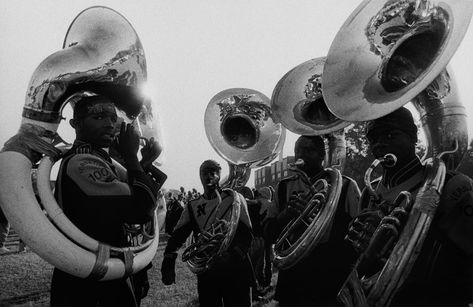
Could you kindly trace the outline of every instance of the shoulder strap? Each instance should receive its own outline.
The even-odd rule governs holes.
[[[56,186],[57,196],[57,201],[60,208],[63,209],[63,205],[62,188],[62,180],[64,168],[68,162],[73,156],[74,152],[69,151],[64,155],[63,160],[60,166],[58,173]]]

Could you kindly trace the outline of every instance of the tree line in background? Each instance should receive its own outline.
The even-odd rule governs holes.
[[[374,159],[373,155],[369,151],[368,144],[365,135],[366,122],[357,122],[359,123],[354,123],[352,127],[346,131],[345,136],[347,149],[346,156],[346,161],[343,174],[350,177],[355,180],[360,188],[361,189],[365,186],[364,181],[364,174]],[[426,151],[426,146],[424,142],[420,141],[417,145],[416,149],[418,157],[422,157]],[[381,175],[376,169],[373,173],[372,178],[375,178]],[[417,124],[419,132],[422,128]]]

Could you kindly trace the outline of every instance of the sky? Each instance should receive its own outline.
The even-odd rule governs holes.
[[[186,0],[94,1],[19,0],[15,1],[0,1],[0,107],[0,145],[18,131],[27,87],[32,74],[41,61],[51,54],[61,49],[65,34],[74,17],[84,9],[96,5],[109,6],[124,15],[134,27],[144,47],[148,68],[148,90],[159,113],[162,134],[164,138],[164,162],[162,169],[169,176],[164,188],[196,188],[201,191],[198,172],[201,162],[207,159],[215,159],[223,166],[222,177],[228,173],[227,163],[212,149],[205,135],[204,113],[208,103],[213,96],[222,90],[239,87],[258,90],[270,98],[276,84],[283,75],[295,66],[310,59],[326,55],[333,39],[345,20],[361,1],[349,0],[328,1],[324,0],[208,0],[190,1]],[[460,97],[469,117],[469,134],[473,136],[472,121],[473,111],[471,85],[473,66],[473,34],[470,28],[450,64],[450,70],[456,77]],[[288,132],[283,152],[284,156],[293,155],[294,143],[298,136]],[[67,141],[72,141],[73,131],[64,120],[58,131]],[[251,175],[248,185],[253,186],[255,181]]]

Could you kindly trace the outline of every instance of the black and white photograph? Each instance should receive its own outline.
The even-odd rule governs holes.
[[[364,307],[411,306],[473,306],[473,94],[471,88],[473,65],[472,0],[233,0],[172,1],[166,0],[92,0],[70,1],[48,0],[0,1],[0,225],[0,306],[76,306],[289,307],[330,306]]]

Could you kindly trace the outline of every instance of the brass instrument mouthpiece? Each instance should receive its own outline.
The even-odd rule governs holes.
[[[394,154],[390,153],[387,153],[383,158],[381,162],[383,163],[383,166],[387,167],[391,167],[395,166],[397,162],[397,158]]]
[[[377,199],[379,199],[379,196],[371,184],[371,174],[374,169],[381,163],[383,167],[387,167],[389,168],[395,166],[397,162],[397,158],[394,154],[390,153],[388,153],[382,158],[374,160],[370,166],[366,171],[365,173],[364,180],[366,187],[371,195],[372,195]]]

